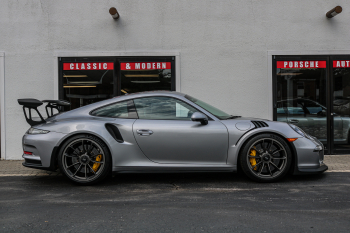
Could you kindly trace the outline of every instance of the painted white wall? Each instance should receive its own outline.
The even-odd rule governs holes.
[[[0,0],[0,50],[6,53],[5,74],[6,159],[20,159],[22,154],[21,137],[29,127],[25,121],[21,108],[16,99],[29,97],[41,99],[54,98],[54,73],[55,65],[52,61],[56,51],[167,51],[171,50],[180,51],[181,91],[202,99],[232,114],[265,118],[270,118],[270,76],[268,76],[268,50],[287,51],[320,50],[350,50],[350,31],[348,25],[350,18],[350,2],[346,0],[292,0],[254,0],[250,1],[242,0],[130,0],[126,1],[116,0],[62,0],[58,1],[50,0],[41,1],[37,0]],[[326,19],[325,13],[337,4],[343,6],[343,13],[330,20]],[[117,7],[120,17],[118,21],[113,20],[108,11],[111,6]]]

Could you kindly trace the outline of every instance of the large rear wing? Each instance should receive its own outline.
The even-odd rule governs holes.
[[[36,99],[29,98],[25,99],[18,99],[18,103],[23,106],[23,110],[27,123],[31,125],[32,126],[47,122],[46,121],[40,113],[37,108],[43,104],[43,102],[46,102],[47,104],[45,108],[47,114],[47,118],[51,117],[54,115],[54,111],[52,110],[56,109],[59,113],[64,111],[64,107],[66,106],[70,106],[70,102],[63,100],[45,100],[41,101]],[[37,112],[35,113],[37,113],[39,117],[33,117],[32,114],[32,110]],[[27,113],[28,110],[28,115]]]

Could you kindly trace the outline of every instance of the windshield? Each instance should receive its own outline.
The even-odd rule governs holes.
[[[188,95],[186,95],[185,98],[186,98],[192,102],[198,105],[218,118],[222,120],[229,119],[233,117],[233,116],[226,113],[204,102]]]

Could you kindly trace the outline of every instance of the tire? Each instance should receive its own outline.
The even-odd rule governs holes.
[[[274,182],[279,180],[283,178],[288,172],[290,168],[292,161],[292,153],[286,141],[279,136],[272,134],[261,134],[252,138],[246,142],[241,151],[240,156],[240,164],[243,171],[249,178],[255,181],[260,182]]]
[[[106,178],[111,172],[111,163],[111,156],[107,147],[100,139],[95,136],[84,134],[74,136],[65,142],[63,144],[60,148],[58,156],[58,164],[61,171],[68,179],[77,184],[82,185],[89,185],[94,184],[100,182]]]

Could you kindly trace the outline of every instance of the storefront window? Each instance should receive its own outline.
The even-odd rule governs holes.
[[[171,62],[126,62],[120,64],[121,70],[121,93],[124,94],[139,92],[143,91],[164,90],[171,90]]]
[[[62,67],[62,89],[63,99],[68,100],[71,104],[71,109],[73,109],[89,104],[106,99],[113,97],[114,73],[114,62],[110,61],[92,61],[79,61],[63,62]]]
[[[333,122],[334,134],[334,149],[347,152],[350,150],[350,60],[333,60],[333,111],[334,119],[339,119],[338,121],[334,120]]]
[[[71,104],[70,109],[64,110],[70,110],[116,96],[139,92],[147,91],[164,90],[175,91],[175,63],[173,57],[92,57],[84,58],[80,57],[78,58],[61,58],[60,66],[59,93],[59,99],[68,100]]]
[[[298,126],[304,130],[307,133],[318,138],[326,147],[327,143],[327,119],[326,108],[327,104],[326,85],[326,61],[312,60],[305,60],[301,61],[277,61],[276,78],[277,76],[277,120],[287,122]]]
[[[341,55],[333,56],[323,55],[321,56],[275,56],[274,81],[275,85],[274,90],[274,119],[296,125],[303,129],[307,133],[319,139],[324,145],[327,154],[346,153],[350,152],[350,55]]]

